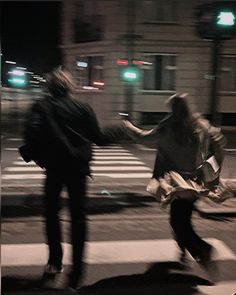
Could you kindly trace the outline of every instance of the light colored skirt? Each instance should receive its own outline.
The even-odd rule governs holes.
[[[156,179],[154,178],[150,179],[146,189],[149,193],[155,197],[158,202],[164,207],[171,203],[174,199],[179,198],[189,199],[193,200],[202,197],[206,197],[215,202],[219,203],[223,202],[227,199],[232,198],[236,196],[236,186],[233,182],[225,181],[220,180],[219,184],[217,186],[214,190],[210,190],[203,182],[199,184],[199,183],[191,179],[184,179],[178,172],[170,171],[164,175],[166,176]]]

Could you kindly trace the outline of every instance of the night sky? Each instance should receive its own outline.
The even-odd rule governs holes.
[[[61,52],[58,46],[61,42],[61,1],[0,1],[1,15],[1,43],[2,61],[9,60],[16,61],[18,65],[26,67],[30,70],[40,74],[50,71],[53,68],[61,63]]]

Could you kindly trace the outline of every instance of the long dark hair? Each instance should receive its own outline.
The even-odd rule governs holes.
[[[192,111],[190,108],[187,98],[188,95],[184,93],[185,94],[176,94],[169,98],[169,99],[168,103],[171,109],[172,114],[171,115],[171,125],[172,129],[174,132],[175,139],[177,143],[182,144],[186,143],[195,144],[198,138],[197,136],[196,138],[196,120]]]

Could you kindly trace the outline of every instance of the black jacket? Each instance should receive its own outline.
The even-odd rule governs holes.
[[[121,127],[112,127],[101,130],[94,112],[88,104],[82,103],[70,97],[54,97],[48,96],[43,99],[33,104],[27,117],[24,134],[25,146],[30,156],[28,157],[35,161],[38,165],[47,169],[66,169],[70,171],[79,171],[83,173],[89,174],[89,162],[92,158],[92,153],[91,144],[104,145],[111,143],[121,138],[123,131]]]

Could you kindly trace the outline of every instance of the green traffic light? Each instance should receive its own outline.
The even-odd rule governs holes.
[[[128,82],[134,82],[138,80],[139,76],[139,69],[138,71],[137,67],[131,66],[127,66],[129,67],[125,67],[121,73],[121,79]]]
[[[129,71],[124,73],[124,78],[127,79],[133,80],[137,78],[137,74],[135,72],[131,72]]]
[[[231,26],[235,25],[235,15],[230,11],[226,12],[228,11],[222,11],[218,14],[217,19],[217,24],[220,25],[227,26]]]
[[[24,86],[26,82],[25,79],[17,78],[11,78],[13,79],[8,79],[8,83],[9,81],[12,85],[19,86]]]

